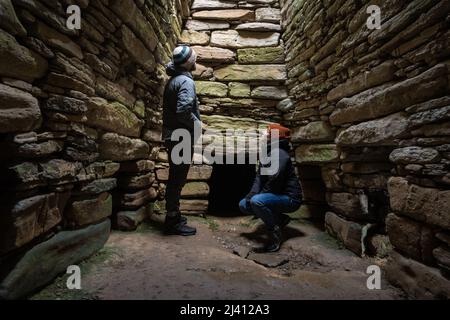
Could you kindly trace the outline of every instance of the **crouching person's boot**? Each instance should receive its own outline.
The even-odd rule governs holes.
[[[280,250],[282,239],[282,235],[281,230],[279,226],[274,226],[273,230],[269,231],[269,241],[265,248],[266,253],[267,252],[277,252]]]
[[[168,236],[169,235],[192,236],[196,234],[196,229],[187,225],[187,219],[179,214],[175,215],[169,215],[169,213],[166,217],[164,226],[165,232]]]

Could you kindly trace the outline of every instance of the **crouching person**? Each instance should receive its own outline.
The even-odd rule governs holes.
[[[300,208],[302,200],[302,189],[289,154],[290,150],[290,133],[289,129],[275,124],[269,126],[268,133],[268,155],[271,160],[278,155],[279,163],[278,168],[270,175],[264,175],[261,171],[261,165],[258,169],[257,175],[250,193],[240,203],[240,208],[243,213],[252,214],[264,221],[269,235],[269,241],[265,248],[266,252],[277,252],[280,248],[282,240],[282,229],[290,223],[290,217],[285,213],[291,213],[296,211]],[[274,130],[278,130],[279,136],[279,141],[278,148],[274,148],[272,139]],[[269,162],[265,167],[271,165]]]

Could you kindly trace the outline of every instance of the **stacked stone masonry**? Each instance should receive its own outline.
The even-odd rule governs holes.
[[[384,254],[389,246],[393,245],[388,264],[388,276],[392,282],[404,288],[414,298],[450,298],[450,292],[450,187],[450,136],[450,89],[449,73],[450,63],[450,2],[435,0],[396,1],[304,0],[281,0],[283,36],[286,52],[289,98],[283,105],[284,123],[293,128],[297,162],[300,166],[300,172],[312,166],[321,170],[321,177],[315,177],[326,185],[326,198],[329,210],[325,217],[327,230],[357,254]],[[381,29],[369,29],[366,22],[369,17],[367,7],[375,4],[381,8]]]
[[[284,63],[284,46],[281,37],[281,13],[279,2],[274,0],[223,1],[211,0],[194,0],[191,9],[191,15],[188,19],[179,39],[179,44],[191,46],[197,52],[197,70],[193,73],[203,121],[214,131],[204,136],[202,154],[196,154],[193,159],[200,160],[203,164],[194,166],[188,177],[188,183],[182,192],[181,211],[186,214],[206,214],[209,207],[209,197],[212,172],[211,159],[203,156],[205,153],[217,159],[227,155],[234,155],[239,152],[229,145],[232,140],[236,147],[239,139],[247,139],[236,134],[224,140],[226,130],[237,129],[247,131],[265,130],[270,122],[282,122],[282,114],[277,107],[288,95],[285,84],[287,73]],[[164,184],[168,178],[167,152],[161,149],[157,156],[159,160],[156,173],[158,181]],[[157,210],[164,210],[164,202],[156,202]],[[246,150],[250,153],[258,150]]]
[[[109,237],[111,226],[124,230],[133,230],[152,210],[152,203],[164,194],[156,178],[155,152],[161,144],[161,98],[166,76],[164,66],[169,60],[190,10],[191,1],[179,0],[103,0],[51,1],[1,0],[0,5],[0,127],[1,161],[0,270],[0,297],[11,299],[21,297],[46,284],[72,264],[77,263],[101,248]],[[70,30],[66,25],[68,5],[77,4],[81,10],[81,29]]]

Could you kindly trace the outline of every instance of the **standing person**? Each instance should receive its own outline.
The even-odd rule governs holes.
[[[239,205],[242,212],[246,214],[253,214],[262,219],[266,226],[269,236],[269,241],[265,248],[266,252],[274,252],[279,251],[282,239],[282,230],[290,221],[290,217],[284,213],[291,213],[296,211],[300,208],[302,200],[302,188],[297,176],[289,154],[290,150],[290,130],[282,126],[275,124],[271,124],[268,129],[269,157],[272,160],[274,155],[279,157],[279,165],[275,173],[271,175],[261,175],[261,166],[258,170],[257,175],[250,193],[241,201]],[[278,130],[279,134],[279,143],[278,148],[272,148],[270,144],[273,130]]]
[[[171,77],[165,87],[163,105],[163,139],[169,154],[169,178],[167,183],[165,200],[167,213],[164,227],[166,234],[187,236],[196,235],[196,229],[187,225],[187,219],[181,216],[180,207],[180,202],[181,192],[186,182],[191,163],[193,153],[194,137],[194,130],[197,126],[202,127],[194,80],[191,72],[196,69],[196,54],[193,49],[187,46],[178,46],[173,53],[173,61],[168,64],[166,68],[166,73]],[[179,129],[186,129],[189,133],[190,139],[189,143],[191,147],[189,162],[183,161],[180,165],[178,162],[174,163],[172,152],[174,148],[179,142],[172,140],[172,133]],[[183,157],[183,150],[179,156]]]

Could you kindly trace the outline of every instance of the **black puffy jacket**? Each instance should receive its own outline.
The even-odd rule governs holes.
[[[170,140],[173,131],[182,128],[187,129],[192,133],[195,125],[200,125],[201,121],[198,101],[195,88],[195,83],[191,73],[176,68],[173,63],[169,63],[166,67],[166,73],[171,77],[165,88],[163,100],[163,140]]]
[[[264,193],[271,193],[281,195],[286,195],[295,200],[301,201],[303,197],[302,187],[297,176],[289,154],[290,148],[289,141],[285,139],[280,139],[278,149],[274,149],[268,153],[270,157],[273,152],[279,152],[279,170],[273,175],[261,175],[261,167],[259,168],[252,188],[246,199],[250,200],[254,195]],[[270,164],[265,165],[269,166]]]

